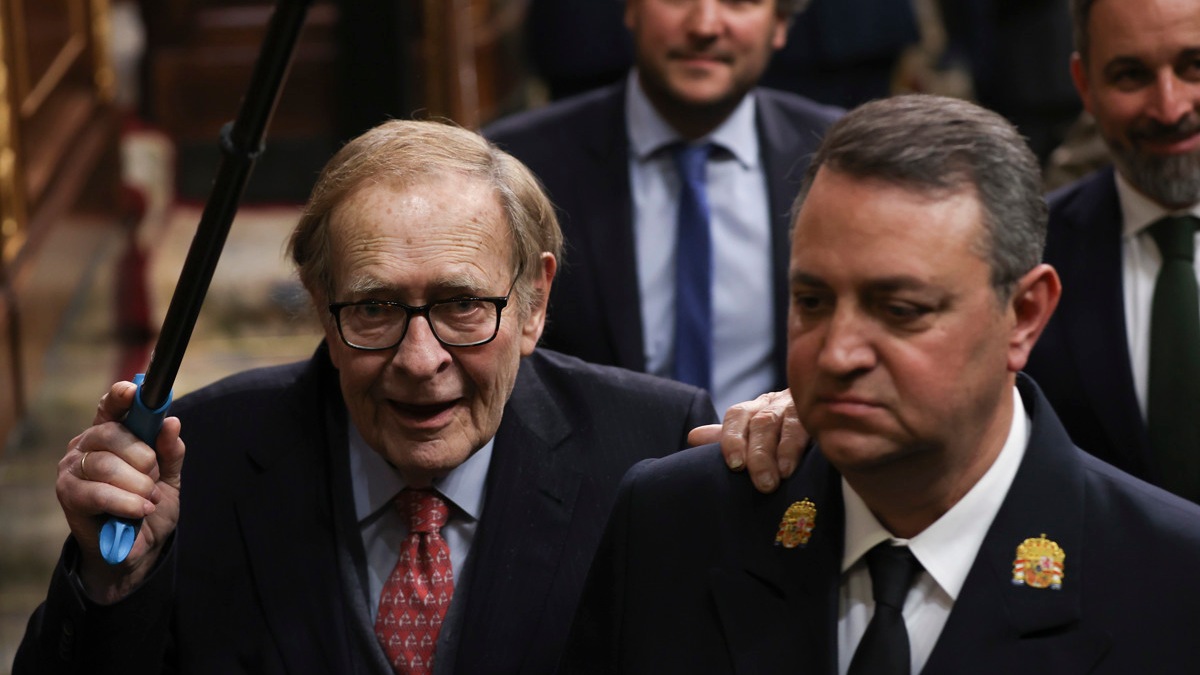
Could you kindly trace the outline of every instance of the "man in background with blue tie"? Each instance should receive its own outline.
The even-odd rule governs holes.
[[[808,160],[824,130],[841,112],[797,96],[755,87],[773,53],[784,45],[790,17],[803,8],[804,0],[626,0],[625,19],[635,43],[635,67],[625,82],[506,119],[484,133],[535,171],[558,209],[567,247],[566,260],[551,295],[551,317],[542,340],[546,346],[598,363],[611,364],[680,380],[710,390],[718,410],[783,387],[788,210]],[[752,299],[772,297],[771,312]]]

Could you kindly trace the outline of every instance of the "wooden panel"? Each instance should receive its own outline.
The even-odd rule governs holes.
[[[106,106],[112,95],[112,69],[107,54],[108,8],[106,0],[13,0],[0,15],[0,41],[4,42],[4,71],[0,77],[0,196],[8,197],[0,208],[2,246],[0,258],[10,266],[30,237],[39,212],[45,207],[54,182],[64,175],[78,176],[77,166],[89,158],[78,155],[77,150],[96,122],[113,114]],[[82,189],[82,183],[66,188],[67,195],[77,195]],[[115,175],[109,180],[115,190]],[[114,133],[110,125],[104,131]]]
[[[22,311],[20,298],[30,291],[29,273],[36,262],[66,280],[53,251],[38,246],[64,215],[80,206],[82,197],[111,214],[115,212],[117,119],[110,104],[114,80],[108,49],[109,29],[107,0],[7,0],[0,3],[0,384],[0,430],[8,431],[28,395],[33,369],[25,358],[39,358],[48,336],[23,337],[22,318],[33,318],[40,322],[57,322],[63,307],[34,302]]]
[[[20,160],[20,142],[18,130],[20,96],[16,87],[17,73],[12,26],[12,16],[4,10],[9,6],[0,5],[0,283],[4,283],[6,264],[12,257],[21,240],[26,219],[26,208],[23,170]]]
[[[418,40],[417,71],[425,76],[424,106],[432,116],[447,117],[468,128],[477,128],[509,110],[509,104],[523,78],[524,68],[517,43],[524,4],[518,0],[423,0],[421,7],[421,33]]]
[[[215,143],[220,127],[235,117],[252,74],[273,6],[207,8],[194,16],[192,30],[178,43],[159,47],[152,61],[149,86],[151,118],[177,141]],[[331,133],[336,102],[334,77],[336,8],[327,3],[318,3],[310,8],[268,135],[271,139],[308,137]]]
[[[17,0],[13,3],[15,12],[14,41],[16,48],[16,79],[22,117],[30,117],[36,114],[47,96],[58,87],[79,64],[86,54],[89,37],[83,14],[84,5],[76,0]]]
[[[11,312],[13,304],[9,287],[4,283],[0,288],[0,433],[0,450],[2,450],[9,431],[14,428],[16,421],[24,411],[23,390],[19,384],[23,379],[18,369],[21,362],[17,337],[17,327],[15,323],[15,314]]]

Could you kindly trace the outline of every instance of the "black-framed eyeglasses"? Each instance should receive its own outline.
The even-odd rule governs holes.
[[[460,297],[437,301],[416,307],[397,302],[377,300],[331,303],[328,307],[335,320],[342,341],[351,348],[367,351],[387,350],[398,346],[405,336],[414,316],[423,316],[429,324],[433,335],[442,345],[450,347],[466,347],[479,346],[493,341],[499,330],[502,310],[506,307],[521,272],[519,268],[507,293],[502,297]]]

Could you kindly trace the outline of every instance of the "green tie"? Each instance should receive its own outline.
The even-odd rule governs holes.
[[[1150,339],[1148,422],[1150,444],[1162,486],[1192,501],[1200,501],[1200,302],[1194,265],[1194,240],[1198,219],[1191,216],[1168,216],[1154,223],[1148,230],[1160,249],[1163,260],[1153,293]]]

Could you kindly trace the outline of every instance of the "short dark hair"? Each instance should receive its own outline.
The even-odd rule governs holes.
[[[1038,161],[1014,126],[998,114],[960,99],[918,94],[886,98],[859,106],[830,127],[809,169],[793,208],[793,222],[821,167],[855,178],[872,179],[934,195],[973,190],[982,207],[985,233],[979,253],[991,267],[992,283],[1002,301],[1009,297],[1016,281],[1040,262],[1045,242],[1047,217]]]
[[[1090,40],[1088,32],[1088,23],[1092,9],[1096,0],[1069,0],[1070,11],[1072,20],[1075,50],[1086,63],[1089,56]]]

